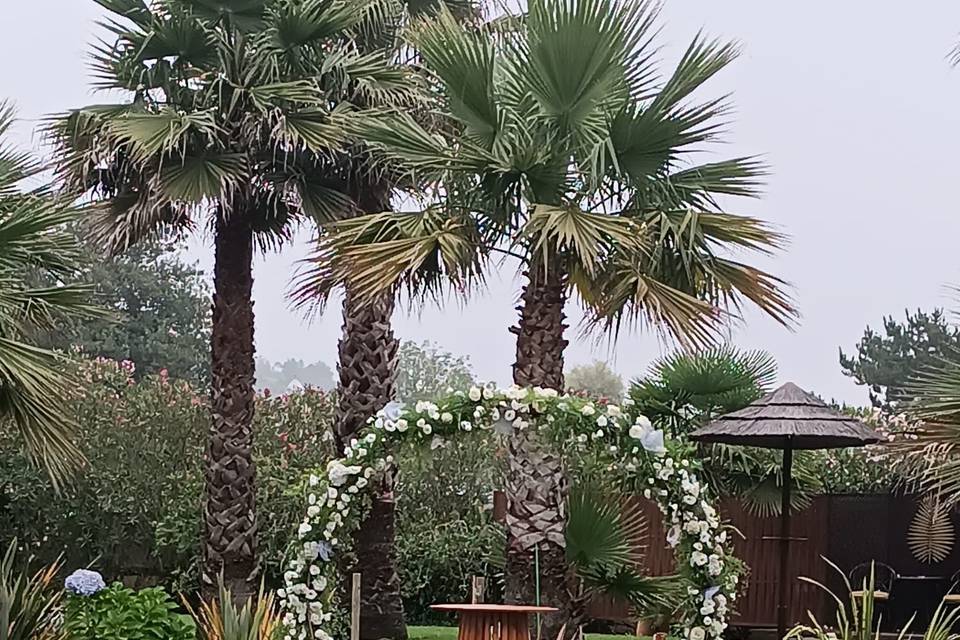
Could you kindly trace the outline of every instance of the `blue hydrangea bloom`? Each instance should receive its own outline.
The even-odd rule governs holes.
[[[65,589],[72,594],[83,596],[90,596],[95,594],[106,587],[106,585],[102,577],[98,572],[88,570],[80,569],[75,571],[65,579]]]
[[[325,562],[329,562],[332,557],[333,553],[333,548],[331,544],[326,541],[320,541],[317,546],[318,556]]]

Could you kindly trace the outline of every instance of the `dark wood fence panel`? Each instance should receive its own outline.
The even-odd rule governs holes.
[[[797,580],[802,575],[829,585],[836,593],[844,593],[843,580],[822,558],[830,559],[847,575],[859,564],[874,561],[890,565],[901,578],[895,583],[884,617],[887,629],[897,630],[914,612],[918,612],[917,625],[923,626],[943,594],[951,587],[952,577],[960,571],[960,544],[955,544],[949,556],[939,562],[923,563],[914,556],[907,542],[907,533],[917,512],[919,498],[914,496],[872,495],[839,495],[817,497],[808,508],[793,516],[791,536],[803,539],[793,543],[790,568],[791,589],[790,616],[793,621],[806,621],[806,611],[811,611],[820,619],[833,619],[832,602],[814,586]],[[779,535],[779,518],[756,518],[734,500],[723,500],[720,505],[722,516],[742,534],[734,543],[735,554],[749,566],[744,595],[738,603],[738,615],[731,621],[736,625],[770,627],[775,626],[779,574],[778,545],[774,538]],[[639,504],[648,518],[649,528],[645,565],[650,575],[669,575],[674,569],[673,552],[665,545],[665,533],[658,510],[653,503],[640,499]],[[626,605],[603,598],[594,603],[590,613],[598,618],[627,621],[630,617]],[[950,515],[955,533],[960,541],[960,517],[956,510]]]
[[[732,619],[732,624],[744,626],[775,626],[779,561],[777,541],[768,539],[779,535],[779,519],[755,517],[734,500],[723,500],[719,507],[723,518],[734,526],[741,535],[735,535],[734,552],[750,567],[743,596],[737,603],[738,615]],[[825,577],[825,565],[819,558],[827,551],[829,506],[826,499],[818,499],[806,510],[794,518],[791,535],[805,540],[794,544],[791,560],[791,573],[794,579],[791,602],[791,619],[798,620],[804,618],[807,609],[819,615],[822,608],[823,599],[813,586],[796,582],[796,576],[803,575],[822,581]],[[638,503],[649,521],[649,534],[645,565],[649,575],[668,575],[674,572],[674,554],[665,543],[665,532],[659,511],[654,503],[638,498]],[[627,621],[630,617],[628,607],[610,598],[596,598],[591,606],[590,615],[598,619]]]

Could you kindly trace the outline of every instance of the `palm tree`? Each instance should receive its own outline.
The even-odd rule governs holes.
[[[765,351],[744,351],[728,344],[697,351],[678,351],[655,361],[643,377],[633,381],[629,390],[629,396],[636,405],[638,411],[675,436],[684,435],[723,414],[741,409],[760,398],[769,391],[776,380],[777,368],[775,360]]]
[[[18,185],[36,178],[42,169],[40,164],[0,141],[0,427],[11,425],[20,431],[26,450],[33,459],[44,466],[54,483],[59,484],[83,463],[83,455],[73,442],[73,422],[62,406],[71,382],[63,372],[63,356],[30,343],[29,336],[39,330],[53,330],[59,317],[82,319],[96,315],[96,310],[86,302],[93,290],[87,286],[58,284],[76,278],[79,272],[80,247],[66,226],[77,218],[78,212],[69,202],[57,197],[45,186],[26,191],[18,190]],[[11,105],[0,102],[0,140],[5,138],[14,119]]]
[[[632,383],[629,395],[639,413],[646,416],[658,427],[677,436],[685,435],[721,415],[744,408],[768,392],[776,380],[777,366],[772,357],[764,351],[744,351],[727,344],[703,350],[675,352],[656,361],[645,376]],[[723,445],[703,445],[704,468],[715,495],[736,495],[750,511],[760,516],[780,514],[782,475],[782,454],[771,450]],[[805,508],[821,486],[815,467],[816,455],[804,452],[797,455],[793,477],[792,506],[796,511]]]
[[[127,91],[131,99],[123,104],[90,106],[54,119],[48,129],[59,148],[58,173],[68,190],[94,195],[97,209],[87,219],[90,231],[109,251],[119,251],[159,231],[192,231],[203,218],[212,231],[215,248],[211,374],[211,425],[207,450],[203,507],[205,586],[214,597],[217,574],[239,602],[253,594],[256,581],[257,524],[254,497],[255,470],[251,460],[254,369],[254,319],[251,295],[253,251],[279,247],[301,219],[327,220],[345,214],[353,208],[337,164],[347,148],[346,132],[366,115],[347,106],[357,87],[380,96],[408,92],[402,73],[380,55],[360,52],[352,36],[370,5],[362,1],[272,0],[174,0],[150,4],[139,0],[97,0],[112,13],[105,25],[113,39],[94,49],[94,69],[99,89]]]
[[[688,97],[736,57],[735,47],[697,37],[667,80],[661,82],[654,70],[655,6],[626,0],[533,0],[523,20],[504,19],[482,30],[464,29],[447,14],[413,31],[412,42],[423,58],[440,111],[446,118],[445,137],[433,134],[405,112],[383,118],[364,130],[365,139],[431,187],[424,211],[363,216],[333,225],[321,241],[322,268],[314,274],[317,284],[348,281],[355,296],[365,299],[399,286],[419,298],[439,298],[447,284],[457,293],[469,293],[498,255],[515,257],[526,280],[520,298],[514,380],[518,385],[563,388],[564,307],[571,292],[580,298],[590,314],[590,326],[617,333],[623,325],[648,324],[692,344],[710,341],[730,313],[751,301],[780,322],[789,323],[795,313],[779,278],[729,257],[730,249],[769,252],[781,246],[783,238],[758,219],[724,213],[716,196],[754,196],[764,167],[753,157],[690,166],[689,159],[722,131],[723,99],[694,103]],[[571,612],[564,547],[566,483],[559,457],[541,448],[532,430],[512,437],[508,477],[510,542],[507,593],[512,600],[534,600],[530,566],[540,566],[542,599],[564,610],[544,631],[553,635]]]
[[[946,354],[941,363],[924,368],[905,387],[913,399],[905,408],[905,413],[898,416],[888,416],[885,427],[891,431],[891,441],[884,446],[888,453],[885,461],[889,468],[897,469],[906,481],[916,489],[926,492],[951,505],[960,501],[960,351]],[[954,293],[960,299],[960,289],[955,289]]]
[[[338,382],[334,434],[337,449],[341,450],[375,413],[395,397],[399,342],[391,329],[396,297],[393,291],[385,291],[364,300],[355,295],[347,284],[343,289],[341,338],[338,345]],[[401,640],[407,638],[402,597],[395,555],[395,532],[396,508],[393,489],[394,469],[388,469],[382,476],[370,509],[355,536],[356,566],[345,569],[360,571],[368,587],[361,591],[362,639],[367,640],[386,638]],[[441,5],[466,24],[476,22],[480,15],[479,5],[473,0],[408,0],[402,1],[385,0],[378,3],[356,36],[360,50],[399,60],[413,69],[418,57],[401,37],[409,23],[433,17]],[[400,187],[410,188],[409,180],[358,144],[352,154],[342,160],[340,171],[358,213],[380,213],[392,210],[391,198]],[[332,289],[316,291],[309,283],[293,296],[302,304],[325,306]],[[358,102],[367,106],[378,106],[378,96],[366,95]]]

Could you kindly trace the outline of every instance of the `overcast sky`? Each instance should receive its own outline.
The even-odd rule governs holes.
[[[761,264],[793,283],[803,322],[793,334],[753,312],[731,333],[734,343],[771,352],[780,363],[780,377],[825,396],[856,403],[866,403],[866,393],[842,375],[837,360],[838,345],[851,350],[868,323],[878,326],[884,314],[951,304],[944,285],[960,282],[960,219],[957,192],[960,187],[960,70],[951,69],[945,58],[960,31],[960,3],[944,0],[915,3],[871,0],[776,2],[760,0],[667,0],[661,17],[664,70],[670,67],[697,30],[742,43],[743,56],[708,88],[708,94],[732,93],[737,115],[723,156],[764,153],[773,170],[763,200],[737,203],[738,211],[765,218],[792,236],[788,251]],[[92,0],[0,0],[0,97],[15,99],[23,119],[15,134],[20,145],[40,147],[31,130],[42,115],[97,101],[90,92],[85,57],[100,11]],[[505,328],[515,320],[516,280],[507,270],[466,308],[426,309],[420,314],[398,313],[395,325],[401,339],[432,340],[451,351],[468,355],[480,377],[508,383],[515,342]],[[308,250],[306,233],[294,247],[258,262],[255,287],[258,353],[274,361],[291,357],[335,363],[340,320],[338,307],[309,325],[283,299],[292,272]],[[566,354],[569,365],[607,358],[622,375],[632,378],[668,349],[652,335],[624,335],[613,349],[575,336]],[[212,252],[208,238],[196,241],[187,252],[208,269]],[[570,308],[574,326],[580,314]]]

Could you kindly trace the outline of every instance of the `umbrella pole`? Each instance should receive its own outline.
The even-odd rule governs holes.
[[[778,640],[782,640],[786,634],[790,587],[789,564],[790,529],[790,496],[791,492],[793,452],[792,443],[789,438],[783,454],[781,516],[780,541],[780,572],[779,595],[777,623],[778,633]]]

